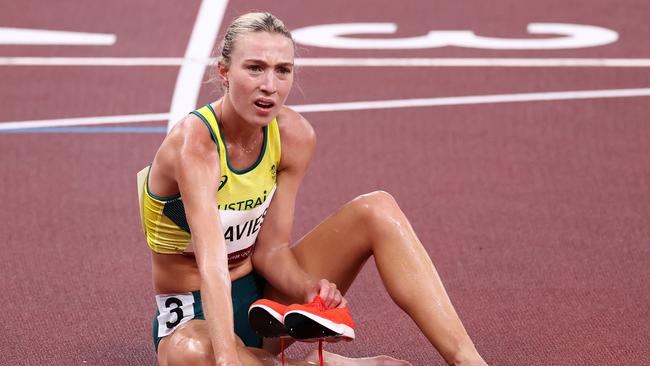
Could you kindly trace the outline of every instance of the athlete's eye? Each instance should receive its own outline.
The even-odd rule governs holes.
[[[285,75],[290,74],[292,70],[286,67],[280,67],[279,69],[278,67],[278,72],[281,74]]]
[[[250,65],[249,67],[248,65],[248,70],[252,72],[261,72],[262,70],[262,68],[260,66],[256,65]]]

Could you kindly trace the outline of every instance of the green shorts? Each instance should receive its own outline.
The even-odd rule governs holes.
[[[156,295],[157,311],[153,323],[153,339],[155,348],[157,352],[160,339],[170,334],[180,325],[192,319],[205,319],[202,306],[200,290],[189,293]],[[256,335],[250,326],[248,319],[248,310],[251,304],[262,297],[265,280],[254,272],[233,282],[231,288],[235,332],[248,347],[262,348],[262,338]]]

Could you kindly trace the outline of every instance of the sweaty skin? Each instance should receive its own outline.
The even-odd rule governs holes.
[[[158,362],[161,366],[188,364],[249,365],[275,364],[279,362],[276,356],[266,351],[247,347],[235,336],[230,291],[231,282],[252,272],[254,259],[249,257],[239,262],[228,265],[222,226],[214,199],[220,180],[219,156],[207,127],[193,114],[178,123],[162,143],[153,161],[149,178],[149,188],[156,196],[170,196],[180,192],[192,235],[195,254],[152,254],[153,283],[156,294],[188,292],[200,289],[206,320],[192,320],[179,326],[172,334],[161,339],[158,350]],[[277,172],[277,188],[269,210],[277,213],[267,215],[259,235],[265,231],[266,222],[276,222],[269,227],[283,227],[277,241],[269,248],[277,265],[290,274],[266,279],[276,287],[286,289],[289,295],[311,300],[317,293],[332,306],[345,306],[345,301],[334,284],[325,279],[313,278],[300,267],[288,245],[296,192],[311,157],[315,141],[313,131],[307,120],[283,105],[293,82],[293,43],[283,35],[263,33],[245,33],[239,36],[230,65],[219,64],[219,72],[229,86],[226,95],[212,105],[222,124],[222,132],[225,136],[228,161],[235,169],[243,170],[255,162],[262,148],[262,128],[277,116],[282,142],[282,156]],[[331,365],[382,364],[386,358],[356,360],[344,358],[332,358]],[[306,365],[310,362],[289,360],[287,364]],[[260,108],[255,103],[261,101],[272,108]]]
[[[157,293],[185,292],[200,289],[204,299],[203,304],[206,317],[211,324],[210,330],[215,359],[222,364],[237,362],[232,305],[229,297],[231,282],[222,228],[217,208],[214,199],[220,175],[218,155],[213,143],[203,137],[206,127],[193,122],[191,118],[187,118],[174,128],[163,142],[152,164],[149,183],[150,190],[156,195],[167,196],[180,192],[183,199],[186,215],[192,234],[192,242],[195,251],[194,264],[189,260],[190,256],[175,255],[152,254],[152,267],[154,288]],[[166,350],[168,342],[189,339],[171,335],[161,340],[159,356],[167,354]],[[166,358],[161,363],[167,364]]]
[[[219,75],[227,88],[224,97],[212,105],[222,124],[230,164],[240,170],[252,165],[260,153],[262,128],[277,116],[282,144],[282,154],[277,173],[277,187],[257,239],[253,256],[228,266],[222,226],[214,199],[220,179],[219,157],[207,127],[194,115],[190,115],[178,124],[164,140],[153,162],[150,175],[150,189],[155,195],[166,196],[181,192],[191,233],[196,256],[152,254],[153,280],[157,294],[201,290],[206,320],[192,320],[180,326],[170,335],[161,339],[157,360],[161,366],[190,364],[247,365],[270,365],[278,362],[279,342],[265,342],[266,351],[244,347],[234,333],[230,290],[231,282],[255,270],[267,280],[265,297],[285,303],[308,302],[317,294],[331,307],[346,305],[345,294],[368,258],[373,255],[385,287],[391,297],[416,323],[423,333],[449,364],[487,366],[478,353],[456,313],[431,260],[395,200],[387,192],[373,192],[350,201],[295,243],[290,239],[297,192],[313,154],[316,139],[311,125],[299,114],[283,105],[293,83],[293,42],[281,34],[261,32],[238,35],[229,64],[219,63]],[[383,356],[361,359],[350,359],[331,354],[326,357],[329,365],[409,365],[405,362]],[[307,365],[312,359],[309,355],[305,361],[289,360],[288,364]],[[260,107],[258,101],[271,107]]]

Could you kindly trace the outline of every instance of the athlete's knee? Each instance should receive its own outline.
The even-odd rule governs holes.
[[[214,356],[212,350],[211,344],[208,338],[198,336],[193,332],[188,332],[183,329],[179,329],[172,334],[166,346],[170,348],[167,351],[167,366],[195,365],[214,365]]]
[[[355,212],[357,218],[362,221],[365,226],[376,227],[383,227],[387,223],[401,218],[403,214],[396,201],[392,195],[384,191],[377,191],[362,195],[351,202],[354,208]]]

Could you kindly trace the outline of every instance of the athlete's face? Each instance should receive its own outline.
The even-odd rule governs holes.
[[[289,93],[292,86],[294,75],[294,46],[290,39],[280,34],[264,32],[247,32],[239,35],[235,40],[230,65],[219,65],[220,76],[228,83],[227,95],[238,115],[249,123],[264,126],[277,116]]]

